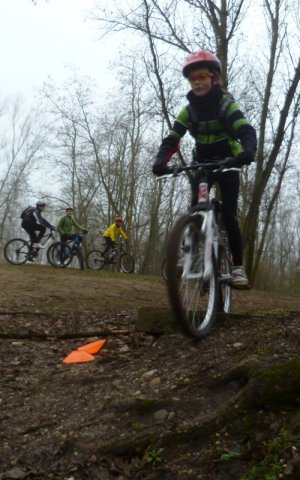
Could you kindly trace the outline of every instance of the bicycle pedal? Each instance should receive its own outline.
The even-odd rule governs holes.
[[[236,285],[232,284],[231,286],[236,290],[250,290],[251,288],[251,286],[249,285]]]
[[[223,275],[225,276],[221,276],[220,281],[221,284],[230,285],[228,286],[233,287],[233,280],[231,275]]]

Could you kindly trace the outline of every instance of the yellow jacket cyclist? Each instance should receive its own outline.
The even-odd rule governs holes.
[[[123,218],[120,216],[116,216],[115,219],[115,223],[114,223],[107,228],[103,235],[104,238],[106,243],[106,247],[104,253],[108,252],[109,250],[114,248],[116,240],[119,236],[123,236],[124,240],[128,240],[128,236],[127,235],[124,231],[122,227],[123,223]]]

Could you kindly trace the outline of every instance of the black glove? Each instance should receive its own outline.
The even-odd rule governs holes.
[[[56,227],[52,225],[51,225],[50,229],[52,230],[50,231],[56,231]]]
[[[171,173],[169,168],[165,162],[161,162],[159,163],[155,163],[152,168],[152,171],[154,175],[160,176]]]
[[[88,233],[88,230],[83,230],[83,233],[86,234]]]
[[[236,158],[238,166],[249,165],[254,161],[254,154],[250,151],[242,151],[244,152],[239,153],[237,157]]]

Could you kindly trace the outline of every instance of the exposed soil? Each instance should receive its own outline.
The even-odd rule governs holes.
[[[139,316],[142,308],[159,316],[159,311],[167,311],[168,303],[164,281],[159,277],[72,270],[57,270],[49,267],[30,265],[18,267],[2,264],[0,283],[0,322],[1,388],[0,479],[113,480],[196,480],[274,480],[278,478],[300,479],[300,303],[299,298],[252,290],[234,293],[234,314],[219,319],[209,336],[198,342],[185,336],[179,331],[163,335],[153,328],[142,330]],[[80,346],[101,338],[107,342],[90,363],[65,364],[62,359]]]

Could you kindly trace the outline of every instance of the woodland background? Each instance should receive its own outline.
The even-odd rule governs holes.
[[[28,198],[44,199],[48,205],[45,217],[55,224],[69,204],[75,206],[75,218],[90,230],[84,247],[88,250],[98,245],[103,231],[113,220],[115,213],[125,216],[125,227],[129,234],[139,273],[158,273],[164,256],[167,236],[177,217],[185,211],[189,202],[189,188],[185,179],[158,183],[150,171],[161,140],[166,134],[180,108],[186,103],[187,84],[181,75],[181,64],[188,52],[203,48],[215,52],[223,65],[223,85],[233,94],[246,116],[257,130],[258,148],[255,164],[243,169],[239,212],[244,240],[245,263],[248,273],[257,287],[284,290],[293,293],[300,292],[300,181],[299,150],[300,66],[299,59],[300,31],[299,0],[165,0],[132,0],[125,3],[112,0],[105,2],[99,0],[90,14],[100,35],[112,38],[122,31],[128,32],[128,43],[120,48],[119,56],[111,61],[112,75],[118,78],[118,87],[107,91],[106,101],[100,103],[93,80],[70,70],[69,80],[63,84],[56,84],[49,78],[41,86],[32,105],[21,99],[0,99],[0,249],[13,236],[25,235],[20,228],[20,212],[28,203]],[[193,139],[187,134],[181,143],[181,149],[174,162],[189,163]]]

